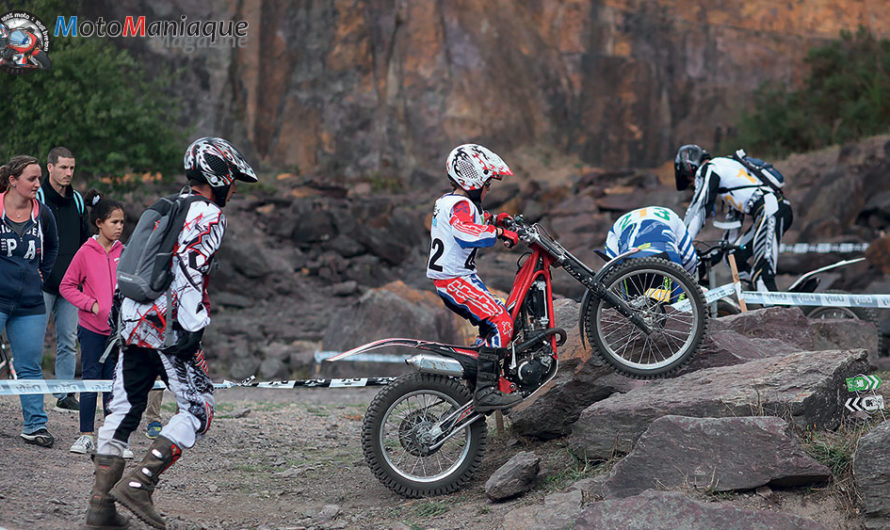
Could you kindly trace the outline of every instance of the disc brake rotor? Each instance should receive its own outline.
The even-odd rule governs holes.
[[[414,456],[419,456],[423,457],[428,456],[434,452],[430,447],[434,441],[430,434],[430,430],[439,419],[435,416],[423,410],[416,410],[403,419],[399,426],[399,440],[402,447],[409,453]]]

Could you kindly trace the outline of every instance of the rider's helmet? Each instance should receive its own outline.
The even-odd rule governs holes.
[[[679,192],[688,188],[697,171],[705,161],[711,158],[709,153],[697,145],[691,144],[680,147],[676,155],[674,164],[676,187]]]
[[[213,191],[214,202],[221,207],[225,205],[229,189],[236,179],[250,183],[258,181],[256,174],[238,150],[227,140],[216,137],[205,137],[194,141],[186,150],[184,158],[184,165],[187,178],[192,181],[204,182],[210,185]]]
[[[499,156],[483,146],[476,144],[463,144],[453,149],[449,154],[446,160],[446,167],[449,179],[454,184],[467,192],[474,201],[479,201],[483,187],[492,179],[501,180],[502,176],[513,175],[512,171]]]

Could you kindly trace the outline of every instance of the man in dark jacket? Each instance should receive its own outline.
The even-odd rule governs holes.
[[[88,216],[82,196],[71,186],[75,165],[75,158],[71,151],[64,147],[55,147],[49,151],[47,159],[48,176],[44,179],[37,198],[51,209],[56,221],[59,243],[59,253],[52,271],[42,285],[48,325],[51,314],[54,318],[57,343],[55,374],[57,379],[70,380],[74,379],[76,364],[76,337],[78,317],[77,308],[59,294],[59,284],[76,252],[89,236]],[[79,405],[73,394],[54,394],[57,399],[56,410],[79,411]]]

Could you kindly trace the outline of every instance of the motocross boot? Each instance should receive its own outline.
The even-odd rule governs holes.
[[[477,412],[484,413],[499,409],[512,407],[522,401],[522,397],[517,394],[504,394],[498,388],[500,374],[499,359],[506,354],[507,349],[482,347],[479,351],[476,387],[474,398],[474,407]]]
[[[141,463],[113,487],[110,494],[114,499],[136,515],[140,519],[151,526],[162,530],[166,528],[165,521],[154,508],[152,501],[152,494],[159,480],[159,475],[172,465],[181,455],[181,448],[171,441],[163,436],[158,436],[152,444]]]
[[[125,463],[123,457],[103,454],[97,454],[94,459],[95,463],[95,482],[92,490],[84,528],[88,530],[112,530],[129,528],[129,520],[116,511],[114,499],[109,495],[109,491],[112,487],[122,476]]]

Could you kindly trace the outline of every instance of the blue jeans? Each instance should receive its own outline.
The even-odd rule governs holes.
[[[76,347],[78,316],[78,309],[60,295],[43,292],[46,313],[44,325],[48,326],[50,315],[54,315],[57,345],[57,350],[55,364],[55,377],[60,380],[73,380],[75,376],[76,360]],[[65,393],[53,395],[57,398],[66,397]]]
[[[108,336],[97,333],[78,325],[78,336],[81,348],[82,379],[112,379],[117,355],[110,355],[104,363],[98,362],[104,352],[105,346]],[[80,393],[79,411],[80,423],[80,433],[93,433],[96,412],[97,398],[97,393]],[[109,414],[109,403],[111,396],[111,392],[103,392],[103,409]]]
[[[6,313],[0,312],[0,330],[4,329],[14,358],[14,366],[19,379],[43,379],[42,368],[43,345],[46,327],[46,321],[44,315],[40,314],[21,316],[11,316]],[[46,427],[48,419],[44,409],[44,395],[20,395],[20,400],[24,422],[22,434],[31,434]]]

